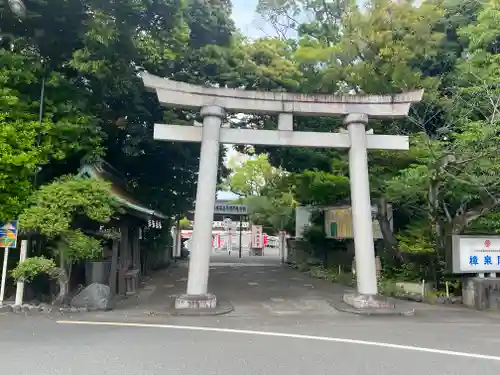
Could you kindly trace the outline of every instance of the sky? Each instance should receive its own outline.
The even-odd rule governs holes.
[[[257,15],[256,11],[258,0],[232,0],[233,10],[232,17],[235,22],[237,27],[246,35],[252,38],[256,38],[268,35],[275,35],[275,33],[269,25],[266,25],[262,18]],[[357,0],[358,5],[362,5],[365,0]],[[330,2],[334,0],[324,0]],[[419,1],[416,2],[418,5]]]
[[[236,24],[237,28],[241,30],[246,35],[253,38],[262,36],[273,33],[269,26],[266,26],[264,21],[256,14],[256,8],[259,0],[232,0],[233,8],[233,12],[232,17]]]

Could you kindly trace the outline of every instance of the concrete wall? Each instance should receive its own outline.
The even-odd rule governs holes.
[[[487,310],[500,311],[500,279],[496,278],[483,278],[476,277],[472,278],[464,278],[462,285],[463,304],[471,308],[474,308],[478,310]]]

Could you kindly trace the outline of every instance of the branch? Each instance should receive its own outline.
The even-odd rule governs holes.
[[[443,201],[442,206],[449,223],[452,223],[453,221],[453,219],[451,215],[447,206],[446,202]]]
[[[453,220],[453,229],[454,233],[460,233],[471,223],[481,217],[485,216],[500,204],[500,196],[495,197],[491,197],[490,199],[482,199],[482,203],[473,208],[466,210],[466,206],[468,202],[464,202],[461,206],[457,211]]]

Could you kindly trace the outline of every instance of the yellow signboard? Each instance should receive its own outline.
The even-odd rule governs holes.
[[[326,208],[324,212],[325,216],[325,229],[326,237],[328,238],[349,239],[354,237],[352,225],[352,212],[350,206],[344,206],[342,207],[334,207]],[[372,222],[374,239],[383,239],[378,221],[376,218],[377,207],[373,205],[372,210]],[[392,206],[388,205],[387,209],[389,222],[392,228]]]

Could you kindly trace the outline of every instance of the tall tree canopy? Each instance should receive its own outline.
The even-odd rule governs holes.
[[[0,149],[4,150],[0,165],[0,202],[3,219],[17,217],[33,187],[34,175],[38,174],[38,184],[43,184],[65,173],[74,172],[83,158],[103,157],[118,169],[123,171],[138,197],[168,214],[181,213],[189,206],[194,196],[199,146],[174,143],[158,143],[151,138],[154,122],[191,121],[196,114],[183,110],[163,111],[153,94],[145,93],[137,73],[143,69],[162,76],[182,79],[195,77],[197,83],[209,83],[211,78],[198,69],[204,65],[204,48],[229,48],[235,27],[229,17],[231,4],[223,2],[184,2],[175,0],[107,2],[74,0],[42,2],[26,0],[27,16],[19,21],[4,2],[0,6],[1,21],[0,78],[1,82],[0,117],[2,128]],[[41,85],[45,79],[45,87],[42,122],[38,124]]]
[[[410,134],[412,149],[408,152],[401,153],[371,152],[370,157],[372,199],[378,206],[385,247],[391,254],[400,256],[400,252],[426,252],[434,256],[432,261],[436,272],[440,273],[445,255],[450,248],[449,235],[477,231],[498,230],[499,187],[497,178],[500,161],[494,151],[499,145],[498,94],[499,54],[498,1],[450,0],[404,1],[376,0],[368,1],[361,7],[354,1],[325,2],[312,0],[274,1],[261,0],[258,10],[276,27],[276,39],[291,46],[283,58],[293,63],[301,92],[356,93],[392,93],[422,88],[426,90],[424,101],[413,109],[408,120],[388,121],[369,120],[375,133]],[[347,176],[346,154],[333,151],[318,150],[260,149],[269,153],[269,161],[290,171],[299,172],[316,166],[316,174],[328,173],[339,176]],[[296,119],[295,128],[335,131],[342,125],[336,119]],[[392,201],[398,219],[395,233],[388,224],[385,205]],[[259,117],[255,121],[257,127],[276,127],[276,119]],[[332,197],[329,204],[341,203],[341,197]],[[305,197],[300,200],[305,203],[309,200]],[[290,35],[297,37],[292,43]]]

